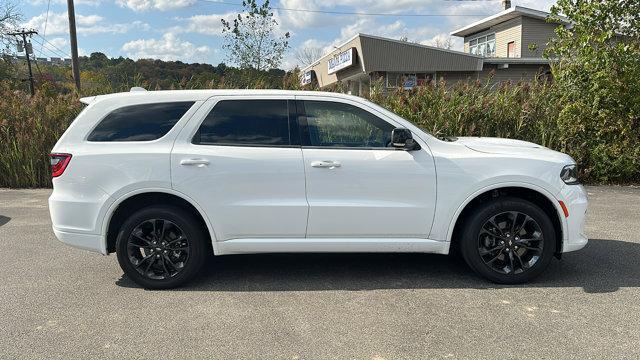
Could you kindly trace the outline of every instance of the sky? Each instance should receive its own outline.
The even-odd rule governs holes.
[[[221,20],[235,17],[242,9],[240,0],[75,0],[79,55],[88,55],[93,52],[101,52],[110,57],[150,58],[215,64],[223,62],[229,63],[222,48],[222,31]],[[438,40],[445,41],[450,38],[449,33],[456,29],[501,11],[501,0],[271,0],[280,33],[290,32],[290,48],[285,55],[281,67],[288,70],[299,64],[295,54],[301,48],[315,48],[325,53],[358,33],[362,33],[398,39],[403,38],[426,45],[435,45]],[[19,8],[24,16],[23,27],[36,29],[48,42],[34,36],[34,51],[38,57],[69,57],[68,24],[66,0],[18,0]],[[512,0],[512,6],[522,6],[547,12],[556,0]],[[450,37],[454,50],[462,50],[462,38]],[[361,13],[389,14],[389,16],[368,16]],[[345,13],[341,14],[313,12],[305,10]],[[432,16],[402,16],[427,14]]]

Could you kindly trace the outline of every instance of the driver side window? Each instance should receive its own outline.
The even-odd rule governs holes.
[[[367,111],[349,104],[326,101],[304,101],[307,124],[311,146],[330,147],[350,147],[383,148],[391,146],[391,134],[394,126]]]

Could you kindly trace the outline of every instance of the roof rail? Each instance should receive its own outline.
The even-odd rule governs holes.
[[[147,90],[141,87],[131,87],[130,90],[130,92],[147,91]]]

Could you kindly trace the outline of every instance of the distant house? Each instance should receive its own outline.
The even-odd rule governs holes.
[[[491,82],[530,80],[549,73],[549,61],[543,58],[542,54],[558,25],[546,22],[550,13],[517,6],[512,8],[509,1],[502,1],[504,11],[453,31],[451,35],[464,38],[464,51],[457,51],[444,49],[398,40],[363,34],[358,34],[301,71],[301,84],[315,83],[322,88],[341,82],[349,93],[358,95],[369,90],[373,80],[382,79],[383,87],[388,88],[401,86],[408,89],[431,80],[443,79],[450,83],[472,79],[486,80],[491,75]]]

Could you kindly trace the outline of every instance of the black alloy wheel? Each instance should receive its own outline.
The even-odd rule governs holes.
[[[145,220],[135,227],[128,238],[127,247],[127,253],[129,260],[140,274],[151,279],[160,280],[167,279],[176,275],[185,268],[186,263],[189,261],[189,251],[190,249],[189,240],[184,234],[183,230],[173,222],[165,219],[150,219]]]
[[[512,197],[498,197],[479,204],[464,220],[464,226],[460,235],[460,251],[466,263],[474,270],[482,276],[494,282],[504,284],[516,284],[526,282],[540,275],[546,268],[552,260],[556,245],[556,238],[553,224],[548,214],[535,204],[523,199]]]
[[[192,214],[178,207],[156,205],[141,209],[131,215],[120,228],[116,245],[118,261],[126,276],[141,286],[151,289],[164,289],[176,287],[184,284],[193,278],[199,272],[211,250],[205,228]]]
[[[541,257],[544,245],[544,237],[539,224],[528,215],[517,211],[510,211],[494,215],[484,223],[478,237],[478,252],[483,262],[493,270],[501,274],[517,274],[525,272],[533,267]]]

